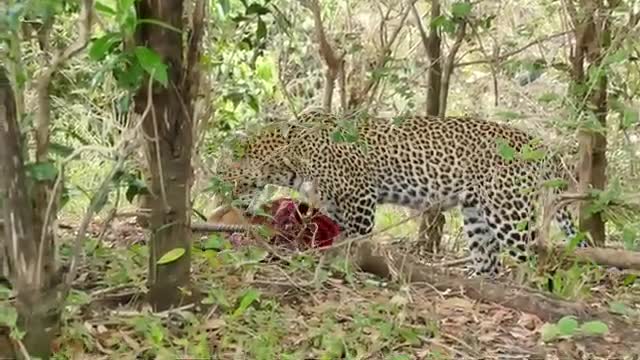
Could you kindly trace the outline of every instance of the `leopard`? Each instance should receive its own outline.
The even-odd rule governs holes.
[[[542,140],[512,125],[473,116],[428,116],[424,115],[378,116],[358,114],[349,115],[313,110],[298,117],[296,121],[272,121],[259,130],[237,139],[235,156],[221,162],[215,172],[218,179],[229,184],[229,196],[245,206],[268,184],[298,190],[310,187],[318,197],[322,210],[339,225],[343,238],[364,237],[373,232],[377,207],[386,203],[421,211],[438,207],[442,212],[458,207],[462,216],[462,229],[466,237],[471,260],[469,275],[496,277],[502,269],[500,254],[505,251],[519,262],[528,261],[536,231],[534,226],[537,204],[546,189],[553,194],[565,190],[571,175],[557,153],[553,154]],[[574,238],[577,233],[570,210],[564,206],[551,215],[568,240]]]

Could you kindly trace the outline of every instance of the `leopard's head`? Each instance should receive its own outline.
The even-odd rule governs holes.
[[[297,186],[299,179],[288,149],[287,136],[277,129],[267,129],[257,134],[242,138],[236,138],[226,145],[226,153],[219,162],[216,171],[216,176],[220,188],[228,200],[234,200],[244,207],[249,205],[266,185],[291,186]]]

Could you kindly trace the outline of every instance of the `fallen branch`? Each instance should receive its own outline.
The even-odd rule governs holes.
[[[574,260],[583,263],[594,263],[601,266],[612,267],[623,269],[640,270],[640,252],[619,249],[590,247],[591,248],[576,248],[566,255],[568,260]],[[537,244],[535,250],[537,255],[541,257],[548,258],[555,255],[560,255],[566,251],[566,247],[562,245],[551,248],[544,247],[540,249]],[[426,264],[426,266],[443,268],[446,267],[453,267],[463,265],[471,261],[469,256],[464,258],[456,259],[435,263]]]
[[[253,230],[257,230],[261,225],[246,225],[232,224],[210,223],[191,223],[191,230],[195,232],[211,233],[215,232],[236,233],[236,232],[241,233],[249,232]]]
[[[412,259],[410,255],[402,255],[390,249],[374,251],[372,244],[364,242],[359,244],[356,256],[356,264],[362,270],[385,278],[396,277],[401,277],[411,282],[417,282],[428,283],[435,288],[441,291],[449,289],[460,289],[468,296],[475,300],[499,304],[516,310],[534,314],[544,321],[555,321],[566,315],[574,315],[581,318],[588,317],[593,313],[592,309],[584,304],[567,301],[522,287],[509,287],[481,278],[467,278],[448,273],[439,268],[422,265]]]
[[[629,251],[620,249],[604,248],[591,247],[587,248],[576,248],[566,255],[569,260],[575,260],[581,263],[595,263],[602,266],[614,267],[622,269],[627,269],[640,270],[640,252]],[[536,253],[543,258],[548,258],[555,255],[560,256],[566,251],[564,246],[559,246],[552,248],[541,248],[536,245]]]

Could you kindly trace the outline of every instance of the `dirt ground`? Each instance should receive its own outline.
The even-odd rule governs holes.
[[[77,283],[77,305],[66,312],[63,333],[58,344],[61,358],[91,359],[134,358],[196,358],[200,356],[218,359],[518,359],[640,359],[639,285],[637,281],[621,290],[620,285],[630,274],[616,270],[605,270],[597,281],[589,284],[588,295],[579,300],[605,311],[613,300],[624,301],[629,311],[623,315],[615,315],[607,333],[601,336],[575,336],[544,342],[541,336],[545,322],[535,315],[496,303],[473,300],[462,288],[438,289],[427,283],[406,283],[384,280],[370,274],[351,271],[345,261],[331,260],[318,268],[318,256],[289,254],[274,260],[265,254],[241,255],[225,259],[221,254],[235,250],[193,251],[193,281],[199,291],[200,303],[187,303],[179,309],[153,314],[144,306],[144,232],[131,221],[116,221],[115,225],[100,236],[103,229],[98,222],[92,226],[92,234],[99,239],[84,264],[82,275]]]

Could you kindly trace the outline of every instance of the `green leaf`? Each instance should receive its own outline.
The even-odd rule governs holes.
[[[455,24],[452,20],[445,16],[441,15],[432,20],[430,26],[434,28],[439,29],[438,28],[447,33],[453,33],[455,30]]]
[[[66,157],[70,156],[73,152],[74,151],[71,147],[57,143],[50,143],[49,147],[49,151],[53,153],[57,154],[61,156]]]
[[[119,41],[115,33],[109,33],[105,35],[92,41],[91,46],[89,50],[89,56],[92,60],[97,61],[104,59],[107,55],[113,44]]]
[[[421,342],[421,341],[417,333],[411,328],[403,328],[399,330],[400,335],[404,338],[405,342],[406,342],[414,346],[418,346]]]
[[[220,7],[222,13],[221,15],[223,16],[229,13],[230,7],[230,1],[228,0],[219,0],[218,3]]]
[[[629,51],[625,48],[620,48],[620,49],[613,53],[605,57],[605,63],[609,65],[623,62],[629,58]]]
[[[127,200],[131,204],[136,196],[138,195],[149,194],[148,189],[145,183],[141,179],[133,178],[128,181],[127,188],[125,195]]]
[[[98,12],[109,15],[116,15],[116,10],[106,5],[101,2],[96,2],[95,4],[95,8]]]
[[[15,327],[17,323],[17,318],[18,318],[16,310],[13,306],[8,306],[2,305],[4,306],[0,306],[0,324],[4,325],[10,328]]]
[[[255,112],[259,112],[260,111],[260,107],[259,102],[256,96],[252,95],[249,95],[248,98],[248,104]]]
[[[519,231],[524,231],[528,229],[528,220],[524,219],[526,220],[522,220],[516,224],[516,229]]]
[[[583,323],[580,327],[581,332],[588,335],[603,335],[609,332],[608,325],[601,321],[596,320],[594,321],[590,321]]]
[[[574,251],[580,243],[586,240],[587,240],[587,238],[584,232],[579,232],[573,237],[572,237],[568,243],[565,248],[565,253],[569,254],[570,253]]]
[[[559,178],[555,178],[557,179],[551,179],[543,183],[543,186],[549,188],[561,189],[567,186],[568,184],[566,180]]]
[[[27,172],[31,178],[37,181],[51,181],[55,179],[58,174],[58,170],[53,162],[48,161],[43,163],[34,163],[27,166]]]
[[[261,226],[257,226],[255,230],[257,235],[261,238],[260,239],[266,240],[270,239],[275,235],[273,231],[269,229],[269,227],[262,225]]]
[[[262,19],[263,18],[258,18],[258,21],[256,33],[256,42],[258,42],[258,43],[265,37],[267,33],[267,29],[266,24]]]
[[[515,157],[516,151],[508,144],[506,140],[502,139],[498,139],[496,140],[498,153],[506,160],[509,161],[513,160]]]
[[[625,108],[623,112],[622,117],[622,122],[621,124],[623,129],[627,129],[637,124],[639,120],[639,115],[638,110],[629,108]]]
[[[538,96],[538,101],[546,103],[549,103],[559,99],[560,98],[559,95],[553,92],[544,92],[539,98]]]
[[[228,241],[226,240],[221,236],[217,234],[213,234],[204,242],[203,247],[206,251],[211,249],[216,250],[222,250],[226,248],[228,244]]]
[[[241,316],[254,302],[258,300],[260,296],[260,292],[258,290],[251,288],[246,291],[243,295],[239,305],[234,312],[232,316]]]
[[[253,263],[258,263],[266,259],[269,254],[269,252],[262,248],[254,246],[250,246],[248,249],[247,256],[247,260]]]
[[[533,149],[530,145],[526,144],[522,147],[520,154],[522,159],[526,161],[535,161],[543,159],[545,156],[545,151],[542,149]]]
[[[451,12],[454,17],[461,18],[465,17],[470,14],[472,8],[472,4],[468,2],[457,2],[452,4]]]
[[[174,248],[163,255],[157,262],[158,266],[159,265],[165,264],[173,262],[177,260],[184,255],[186,251],[185,250],[184,248]]]
[[[12,290],[2,284],[0,284],[0,300],[4,300],[8,299],[11,295],[12,294]]]
[[[274,78],[274,69],[275,67],[273,63],[267,59],[263,58],[259,58],[256,64],[256,75],[262,80],[268,82],[272,81]]]
[[[154,51],[146,47],[138,46],[135,50],[135,54],[138,61],[142,68],[156,80],[165,86],[167,86],[168,82],[167,66],[163,63],[159,55]]]
[[[625,286],[629,286],[633,284],[637,281],[638,277],[636,274],[628,274],[624,279],[622,283]]]
[[[142,82],[145,71],[135,57],[136,56],[128,56],[128,54],[120,54],[120,56],[114,57],[116,61],[115,65],[112,71],[114,77],[117,81],[118,85],[124,89],[128,89],[132,90],[137,89]]]
[[[560,335],[569,336],[573,335],[576,331],[578,328],[578,322],[574,316],[565,316],[558,321],[557,326],[558,331]]]
[[[67,302],[72,305],[80,306],[85,305],[91,302],[91,296],[86,292],[81,291],[72,289],[69,293],[68,295]]]
[[[620,302],[613,302],[609,304],[609,311],[616,314],[623,315],[629,315],[633,314],[634,311],[625,304]]]
[[[151,322],[149,326],[149,334],[152,341],[156,346],[161,346],[164,338],[164,333],[163,329],[161,325],[155,322]]]
[[[554,324],[546,323],[542,326],[541,331],[541,335],[542,339],[544,342],[548,342],[555,339],[560,336],[560,333],[557,326]]]
[[[253,3],[247,7],[246,11],[246,15],[250,15],[252,14],[263,15],[267,14],[271,11],[269,9],[257,3]]]

